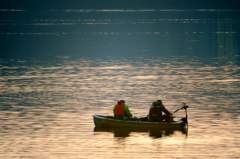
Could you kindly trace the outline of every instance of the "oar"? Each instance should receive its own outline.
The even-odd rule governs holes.
[[[185,116],[186,121],[184,122],[188,123],[188,121],[187,108],[190,107],[185,104],[187,103],[183,103],[184,106],[182,108],[178,109],[175,111],[173,112],[175,113],[180,110],[183,109],[185,109],[186,117]]]
[[[174,113],[175,113],[180,110],[182,109],[186,109],[185,110],[189,107],[184,103],[182,104],[185,105],[181,108],[174,111]]]

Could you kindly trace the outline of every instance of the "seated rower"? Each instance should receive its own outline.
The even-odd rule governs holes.
[[[114,116],[115,119],[120,120],[125,120],[133,116],[131,115],[133,114],[131,114],[127,105],[125,105],[125,101],[123,100],[117,102],[118,104],[114,106],[113,110]]]
[[[153,102],[152,106],[150,108],[148,116],[149,120],[153,122],[160,122],[164,120],[167,121],[171,121],[172,117],[172,114],[166,109],[162,103],[162,101],[160,100],[156,101],[158,102]],[[162,112],[166,113],[164,114],[166,115],[162,115]]]

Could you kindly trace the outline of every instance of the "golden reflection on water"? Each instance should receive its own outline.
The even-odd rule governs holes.
[[[134,61],[104,61],[100,59],[94,61],[83,59],[72,61],[65,57],[62,63],[43,65],[36,63],[27,66],[24,61],[18,62],[11,66],[2,63],[1,70],[2,74],[0,78],[1,82],[0,131],[0,158],[7,158],[123,158],[175,158],[239,158],[239,135],[240,131],[239,124],[239,86],[239,66],[232,63],[225,65],[205,65],[199,61],[182,62],[178,59],[171,61],[163,61],[163,59],[150,59]],[[133,115],[138,116],[146,115],[152,101],[162,99],[166,107],[172,112],[180,107],[182,102],[186,102],[189,106],[189,129],[187,135],[178,130],[171,133],[163,131],[154,136],[148,131],[139,132],[131,131],[124,135],[108,131],[94,131],[93,114],[100,114],[107,115],[112,114],[112,108],[118,99],[124,99],[129,107]],[[178,113],[175,117],[180,118],[182,114]]]

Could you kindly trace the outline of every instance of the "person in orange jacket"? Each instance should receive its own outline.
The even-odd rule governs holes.
[[[121,100],[117,102],[118,104],[114,106],[113,110],[114,116],[115,119],[120,120],[125,120],[130,117],[132,117],[132,115],[127,105],[125,105],[125,101],[123,100]]]

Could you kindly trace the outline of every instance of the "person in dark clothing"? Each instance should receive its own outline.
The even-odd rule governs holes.
[[[152,103],[152,107],[151,105],[148,116],[149,120],[153,122],[159,122],[164,120],[165,121],[171,121],[172,117],[172,114],[166,109],[164,105],[163,105],[161,100],[159,100],[157,101]],[[165,114],[164,116],[162,113],[163,111]]]

